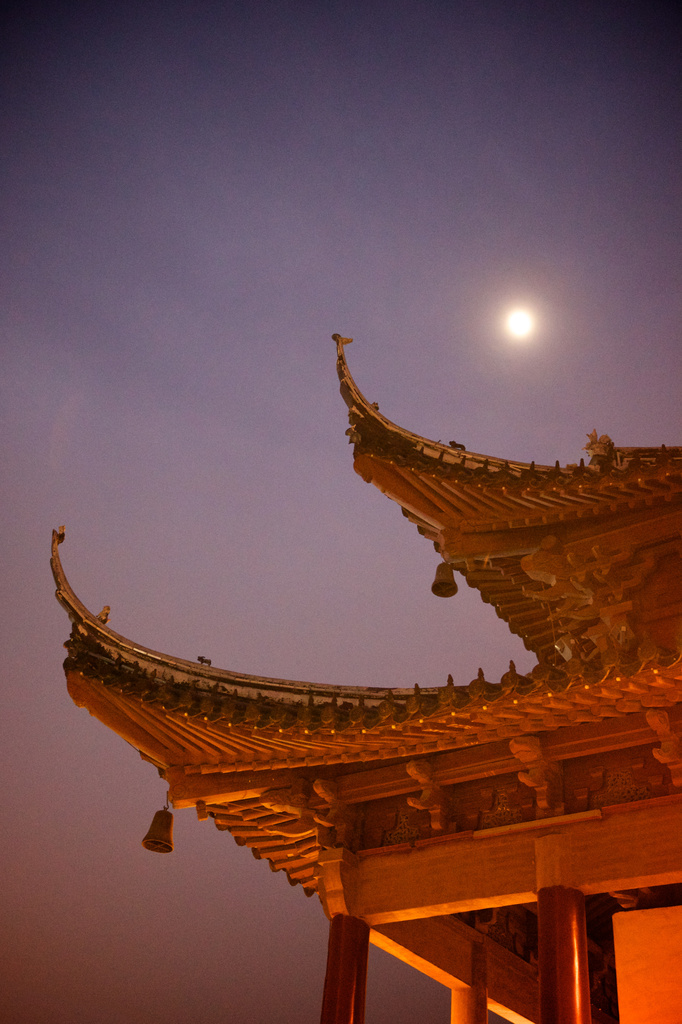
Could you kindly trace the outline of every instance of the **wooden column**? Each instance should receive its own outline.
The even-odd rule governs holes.
[[[370,928],[363,920],[344,914],[337,914],[331,919],[326,973],[321,1018],[321,1024],[364,1024],[368,951]]]
[[[539,889],[537,897],[538,915],[538,958],[539,982],[540,1024],[591,1024],[590,992],[588,968],[584,894],[580,890],[560,885],[551,885]]]
[[[488,1020],[487,979],[487,961],[486,948],[483,940],[472,943],[471,950],[471,986],[463,985],[452,988],[451,1009],[451,1024],[487,1024]]]

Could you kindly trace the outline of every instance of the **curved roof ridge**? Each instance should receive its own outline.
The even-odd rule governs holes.
[[[552,470],[556,467],[543,466],[495,457],[473,452],[454,442],[447,444],[418,435],[396,424],[379,412],[378,403],[369,403],[358,387],[349,369],[344,350],[354,340],[335,333],[331,336],[337,346],[337,368],[341,394],[348,407],[351,426],[347,432],[351,443],[357,443],[361,438],[352,436],[359,433],[356,428],[361,420],[368,420],[387,433],[392,433],[410,443],[418,452],[448,463],[470,469],[485,467],[488,471],[503,470],[521,473],[532,468],[540,472]],[[354,423],[354,413],[357,418]]]
[[[552,466],[506,459],[470,451],[463,445],[453,442],[446,444],[423,437],[397,425],[379,412],[378,403],[370,403],[359,389],[349,369],[344,350],[353,340],[335,333],[332,337],[337,347],[337,368],[341,394],[349,409],[349,442],[355,445],[358,453],[389,457],[393,455],[423,459],[430,465],[454,472],[461,470],[481,470],[493,480],[498,472],[502,474],[499,479],[521,477],[525,480],[537,476],[541,479],[558,473],[562,477],[571,477],[578,473],[593,476],[595,480],[606,470],[637,472],[641,463],[654,467],[664,463],[682,461],[682,446],[616,446],[608,435],[597,438],[596,431],[587,435],[590,442],[584,448],[592,457],[589,465],[572,463],[562,467],[558,461]]]
[[[546,731],[581,722],[595,723],[606,700],[609,716],[622,717],[660,704],[660,686],[663,679],[666,708],[681,698],[680,651],[668,652],[650,643],[604,667],[570,663],[566,669],[542,661],[527,675],[518,673],[513,663],[497,684],[488,681],[482,671],[466,686],[455,686],[451,674],[445,686],[404,688],[345,687],[249,676],[166,656],[135,644],[108,628],[102,617],[92,615],[77,598],[63,572],[58,547],[65,537],[63,527],[52,536],[52,565],[58,599],[74,623],[65,666],[71,698],[148,755],[152,762],[168,764],[168,748],[181,757],[174,721],[184,723],[188,760],[182,762],[185,771],[238,771],[363,760],[399,758]],[[169,747],[159,754],[157,729],[167,736]],[[638,688],[631,690],[630,681],[636,675]]]
[[[97,616],[88,610],[75,593],[68,580],[61,562],[59,547],[65,537],[65,527],[52,531],[51,567],[56,587],[55,597],[67,612],[77,634],[115,652],[122,660],[132,663],[149,662],[148,668],[162,668],[189,676],[194,684],[201,683],[207,688],[220,689],[222,685],[231,690],[248,691],[248,695],[279,696],[289,699],[316,696],[329,700],[335,698],[353,702],[380,703],[389,695],[406,698],[414,693],[414,687],[368,687],[327,684],[258,676],[213,667],[208,663],[199,663],[165,654],[137,643],[111,629],[107,624],[104,613],[109,611],[108,606]],[[423,693],[437,693],[440,687],[419,687]]]

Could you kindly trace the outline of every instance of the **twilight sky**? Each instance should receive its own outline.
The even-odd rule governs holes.
[[[354,475],[330,334],[354,336],[347,358],[360,388],[392,421],[431,438],[462,442],[473,451],[541,463],[578,462],[586,433],[596,427],[622,445],[679,444],[682,348],[681,37],[672,3],[551,1],[254,2],[28,3],[5,23],[2,71],[2,280],[0,414],[3,473],[2,575],[3,603],[2,745],[4,778],[0,952],[0,1016],[10,1024],[316,1024],[321,1000],[328,927],[320,906],[188,810],[175,815],[175,854],[157,858],[139,845],[166,788],[135,751],[70,702],[61,669],[69,623],[54,599],[49,567],[50,530],[66,523],[62,560],[76,593],[94,612],[109,603],[113,629],[155,649],[249,673],[338,684],[424,686],[470,682],[479,666],[496,682],[512,656],[523,670],[534,661],[473,591],[442,602],[429,593],[437,556],[393,505]],[[375,950],[371,953],[367,1024],[435,1024],[448,1021],[448,992]],[[510,343],[501,327],[504,312],[519,304],[535,312],[538,330],[527,343]]]

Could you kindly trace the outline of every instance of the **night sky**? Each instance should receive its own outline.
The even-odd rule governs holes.
[[[541,463],[576,463],[592,428],[623,445],[680,444],[682,41],[672,3],[395,0],[391,3],[183,2],[33,4],[28,0],[5,21],[2,69],[2,370],[0,387],[3,491],[2,843],[0,1017],[10,1024],[316,1024],[321,1003],[328,925],[319,904],[188,810],[175,814],[175,854],[155,857],[139,845],[166,791],[152,766],[68,699],[61,666],[70,624],[54,597],[48,555],[51,528],[67,524],[61,559],[76,593],[94,613],[109,603],[112,629],[154,649],[248,673],[335,684],[395,686],[467,684],[481,665],[495,683],[512,657],[524,671],[535,661],[472,590],[442,602],[429,592],[438,557],[393,504],[354,475],[331,333],[355,337],[346,354],[359,387],[390,419],[417,433],[491,455]],[[371,951],[367,1024],[435,1024],[448,1020],[449,992],[375,950]],[[508,339],[502,317],[515,305],[532,310],[538,327],[525,343]]]

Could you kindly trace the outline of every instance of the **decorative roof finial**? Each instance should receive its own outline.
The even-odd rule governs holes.
[[[590,465],[602,465],[611,461],[614,457],[614,444],[611,438],[606,434],[598,436],[596,429],[587,434],[588,442],[583,449],[590,454]]]

